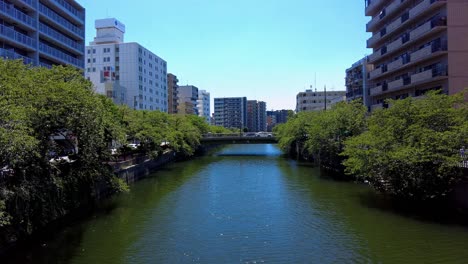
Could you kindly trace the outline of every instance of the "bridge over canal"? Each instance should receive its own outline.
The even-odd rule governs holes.
[[[201,140],[201,144],[266,144],[271,143],[275,144],[279,142],[278,141],[275,136],[271,133],[261,133],[257,134],[247,133],[238,133],[236,134],[204,134]]]

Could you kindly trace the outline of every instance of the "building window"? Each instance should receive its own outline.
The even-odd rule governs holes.
[[[91,61],[91,59],[88,58],[87,61],[89,64]]]
[[[96,49],[93,49],[93,54],[96,54]]]

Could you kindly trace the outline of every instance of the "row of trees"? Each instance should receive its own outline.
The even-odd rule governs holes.
[[[162,150],[161,141],[170,142],[170,146],[182,156],[192,156],[199,144],[202,134],[209,132],[226,132],[221,128],[209,126],[204,120],[196,116],[180,116],[154,111],[136,111],[127,107],[115,105],[107,98],[95,94],[91,83],[72,67],[55,67],[51,69],[25,66],[21,61],[0,60],[0,245],[13,241],[32,232],[80,207],[88,205],[94,201],[97,195],[96,186],[105,186],[112,192],[126,191],[127,186],[115,176],[109,166],[102,166],[112,159],[110,148],[112,141],[124,145],[129,139],[139,141],[141,145],[139,150],[147,154],[158,155]],[[57,162],[53,157],[73,150],[70,156],[71,162]]]
[[[468,143],[468,104],[464,102],[462,94],[450,96],[435,92],[428,92],[424,98],[407,98],[403,100],[391,100],[387,102],[391,107],[368,113],[360,101],[354,101],[349,103],[343,102],[336,105],[329,111],[315,112],[301,112],[286,123],[277,127],[275,131],[281,148],[292,155],[311,160],[321,165],[343,172],[350,179],[366,180],[378,190],[394,196],[415,199],[426,199],[439,198],[448,194],[452,189],[455,183],[464,178],[463,170],[460,166],[461,159],[458,150]]]

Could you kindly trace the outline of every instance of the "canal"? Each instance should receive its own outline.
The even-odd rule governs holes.
[[[455,221],[450,217],[438,217],[395,206],[365,185],[333,180],[318,169],[283,157],[275,145],[231,145],[211,155],[185,162],[175,163],[159,171],[149,178],[132,185],[130,193],[116,196],[102,203],[99,209],[89,218],[73,225],[13,257],[8,263],[71,263],[78,264],[101,263],[468,263],[468,228],[464,223]]]

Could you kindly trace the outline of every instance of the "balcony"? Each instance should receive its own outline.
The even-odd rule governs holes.
[[[366,0],[366,4],[365,13],[366,16],[374,16],[381,8],[385,2],[387,0]]]
[[[380,94],[383,92],[382,85],[378,86],[374,87],[376,88],[371,88],[370,91],[370,95],[373,96]]]
[[[367,48],[371,48],[374,47],[374,46],[378,41],[381,37],[382,36],[381,32],[377,32],[379,33],[374,34],[372,37],[367,40]]]
[[[85,21],[85,14],[83,10],[79,10],[71,5],[67,2],[63,0],[54,0],[50,1],[56,4],[63,8],[70,14],[75,17],[76,20],[81,22],[82,23],[86,22]]]
[[[376,30],[379,25],[381,25],[382,22],[386,20],[385,18],[390,16],[397,10],[410,1],[400,0],[394,0],[394,1],[390,3],[387,7],[385,7],[383,12],[381,14],[374,16],[372,20],[366,25],[366,28],[367,32],[372,32]]]
[[[40,22],[39,25],[39,32],[47,36],[55,42],[59,42],[63,44],[65,48],[69,49],[71,48],[82,53],[84,52],[84,45],[82,45],[59,32],[44,24]]]
[[[14,20],[23,22],[21,24],[25,24],[31,27],[31,28],[35,28],[36,24],[36,21],[31,17],[20,11],[13,6],[15,5],[9,4],[4,3],[6,2],[0,1],[0,13]]]
[[[55,12],[41,3],[39,3],[39,9],[40,13],[48,19],[54,22],[55,22],[56,25],[74,33],[75,35],[81,39],[84,39],[84,30],[78,27],[71,23],[67,20],[59,15]]]
[[[415,83],[424,82],[433,78],[433,70],[431,69],[415,74],[414,73],[411,77],[411,83]]]
[[[410,32],[410,39],[416,39],[420,37],[422,35],[428,32],[432,29],[431,22],[432,21],[429,21],[424,24],[420,26],[414,30]]]
[[[18,32],[11,28],[7,27],[3,25],[0,25],[0,37],[5,37],[17,43],[21,44],[27,48],[34,50],[36,49],[36,41],[32,38],[28,36]]]
[[[400,58],[398,59],[394,61],[393,61],[387,65],[388,72],[389,71],[391,71],[397,69],[402,66],[403,66],[403,60],[404,59]]]
[[[12,51],[1,48],[0,49],[0,57],[2,57],[8,59],[22,59],[24,64],[30,64],[34,65],[34,60],[30,58],[19,54]]]
[[[378,68],[377,68],[369,73],[369,79],[373,79],[378,77],[384,73],[387,72],[388,69],[386,65],[384,65],[382,66]]]
[[[403,86],[404,86],[404,83],[402,78],[401,78],[399,79],[398,79],[388,83],[388,89],[389,91],[393,91],[397,90]]]
[[[55,59],[63,63],[64,62],[68,64],[71,64],[77,67],[82,68],[84,67],[84,61],[73,57],[67,54],[44,43],[39,43],[39,50],[43,53],[54,59]]]
[[[418,61],[425,57],[426,57],[432,54],[432,47],[430,46],[428,46],[424,48],[414,52],[411,55],[411,61]]]

